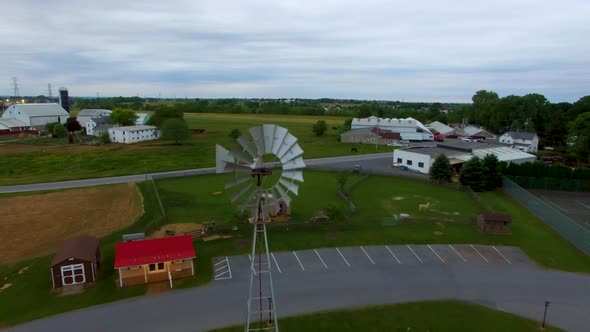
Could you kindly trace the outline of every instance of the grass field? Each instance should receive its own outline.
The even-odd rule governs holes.
[[[469,194],[413,179],[373,176],[361,181],[351,189],[350,197],[357,208],[355,213],[349,213],[348,221],[340,220],[323,224],[312,224],[303,222],[320,209],[333,202],[344,202],[336,194],[338,174],[309,171],[305,171],[305,182],[293,204],[293,220],[288,224],[275,224],[270,227],[270,246],[273,251],[295,250],[325,247],[383,244],[407,244],[464,243],[506,245],[518,246],[535,261],[545,267],[570,271],[590,273],[590,258],[583,254],[502,192],[485,193],[480,195],[494,211],[510,213],[513,219],[511,235],[482,234],[471,225],[473,218],[481,209]],[[134,224],[101,239],[101,251],[103,255],[103,269],[99,274],[99,281],[80,295],[60,297],[51,292],[47,268],[52,256],[47,256],[13,264],[0,265],[0,280],[14,284],[0,295],[0,326],[7,326],[66,311],[144,294],[145,286],[116,289],[113,267],[114,247],[124,233],[144,232],[149,233],[165,223],[196,222],[215,219],[220,227],[238,225],[238,231],[226,230],[233,238],[207,242],[195,241],[195,248],[198,256],[195,267],[196,277],[177,281],[174,288],[192,287],[209,283],[213,276],[212,257],[244,254],[249,251],[250,227],[243,222],[237,224],[231,217],[232,212],[226,195],[211,195],[223,189],[224,175],[212,175],[159,181],[157,185],[168,217],[167,221],[161,216],[151,183],[139,183],[144,198],[145,214]],[[414,217],[412,221],[383,225],[384,218],[391,222],[391,214],[406,211]],[[430,201],[432,210],[419,214],[417,204]],[[28,266],[27,270],[19,274],[22,269]]]
[[[368,307],[357,309],[318,313],[309,315],[290,317],[280,319],[279,324],[281,331],[331,331],[346,332],[369,331],[385,331],[416,332],[439,331],[454,332],[458,331],[497,332],[531,332],[540,330],[540,323],[535,321],[512,314],[491,309],[477,305],[458,301],[430,301]],[[214,332],[236,332],[245,330],[243,325],[210,331]],[[547,325],[545,331],[561,331],[563,330]]]
[[[305,158],[325,157],[351,154],[351,145],[337,142],[338,131],[331,127],[343,125],[345,118],[322,116],[298,116],[223,114],[186,114],[185,117],[191,129],[205,129],[206,133],[191,138],[183,145],[172,145],[162,141],[140,143],[131,145],[113,144],[98,146],[55,147],[48,144],[45,139],[34,145],[29,141],[24,144],[6,144],[0,145],[2,160],[0,164],[0,185],[58,181],[86,178],[113,176],[193,168],[209,167],[215,164],[215,143],[230,147],[234,143],[228,133],[235,128],[240,129],[244,134],[251,127],[266,123],[276,123],[289,129],[299,140],[300,145],[305,151]],[[312,124],[319,120],[325,120],[329,125],[329,129],[323,137],[316,137],[311,130]],[[358,154],[391,151],[390,147],[370,145],[359,145]]]

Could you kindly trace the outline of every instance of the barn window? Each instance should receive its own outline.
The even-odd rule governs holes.
[[[407,165],[412,165],[412,160],[407,160]]]
[[[418,165],[418,167],[423,168],[424,167],[424,163],[423,162],[419,162]]]
[[[403,162],[402,158],[397,158],[397,163],[401,163],[399,164],[403,163]]]
[[[149,271],[152,272],[157,272],[164,271],[165,269],[164,263],[162,261],[161,263],[149,264]]]

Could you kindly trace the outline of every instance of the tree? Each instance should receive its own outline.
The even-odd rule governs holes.
[[[71,117],[66,120],[65,126],[70,133],[76,132],[81,130],[82,128],[76,117]]]
[[[350,118],[346,120],[345,120],[343,124],[343,127],[345,131],[350,130],[351,128],[352,120],[354,119]]]
[[[180,118],[172,118],[166,120],[161,127],[162,134],[161,138],[164,140],[174,141],[178,145],[180,140],[185,140],[190,137],[190,132],[187,124],[185,120]]]
[[[241,135],[242,137],[242,133],[239,129],[235,128],[233,128],[229,135],[232,139],[237,140]]]
[[[110,116],[110,122],[114,124],[118,124],[122,126],[129,126],[134,125],[137,118],[137,116],[135,112],[131,110],[121,109],[117,109],[113,110]]]
[[[165,106],[156,110],[148,122],[150,125],[154,125],[159,127],[168,119],[174,118],[178,118],[183,119],[184,117],[184,113],[182,109]]]
[[[462,167],[460,175],[460,180],[461,184],[465,186],[470,187],[473,191],[480,192],[485,190],[484,168],[481,161],[478,157],[474,157],[465,163]]]
[[[106,144],[110,143],[110,137],[108,131],[105,131],[101,133],[99,137],[99,141],[103,144]]]
[[[484,157],[483,162],[484,174],[485,190],[493,190],[502,187],[502,175],[501,170],[500,163],[498,159],[494,154],[488,154]]]
[[[65,137],[68,135],[68,131],[65,126],[59,123],[54,123],[56,124],[52,127],[52,131],[51,133],[53,137],[59,137],[57,138]]]
[[[47,133],[53,136],[53,129],[56,125],[60,125],[60,123],[58,122],[51,122],[53,123],[48,123],[45,125],[45,129]]]
[[[325,132],[328,129],[327,124],[324,120],[319,120],[316,122],[317,123],[313,125],[312,130],[317,136],[322,136]]]
[[[570,141],[572,142],[572,146],[570,148],[570,152],[574,154],[578,159],[584,162],[588,162],[590,159],[590,112],[579,114],[576,118],[572,123],[569,131]]]
[[[440,154],[433,163],[431,170],[431,180],[450,182],[452,178],[452,174],[450,162],[448,158],[445,154]]]
[[[348,172],[340,172],[337,177],[337,183],[338,181],[340,191],[344,193],[344,188],[348,180],[349,174]]]

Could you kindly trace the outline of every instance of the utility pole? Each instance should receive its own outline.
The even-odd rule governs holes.
[[[52,87],[51,83],[48,83],[48,97],[49,101],[51,101],[53,96],[52,95]]]

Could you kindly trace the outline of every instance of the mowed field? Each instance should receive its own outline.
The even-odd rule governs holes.
[[[143,212],[141,198],[135,184],[126,184],[70,190],[32,195],[25,195],[0,198],[3,216],[0,222],[0,264],[12,263],[26,259],[49,254],[58,250],[63,240],[69,237],[81,234],[95,235],[99,238],[109,234],[113,231],[133,223]]]
[[[115,144],[93,147],[86,146],[73,148],[63,146],[63,141],[52,141],[51,139],[29,140],[20,144],[13,142],[0,144],[0,154],[2,158],[0,165],[0,185],[20,184],[136,174],[151,172],[208,167],[213,166],[215,161],[215,143],[230,147],[235,144],[229,136],[231,129],[237,129],[246,134],[249,128],[265,123],[274,123],[285,127],[298,138],[300,146],[304,149],[304,158],[314,158],[353,154],[350,144],[342,144],[337,141],[342,126],[346,118],[327,116],[304,116],[249,114],[200,114],[186,113],[185,117],[191,129],[204,129],[206,133],[193,136],[181,145],[174,145],[164,141],[144,142],[131,145]],[[356,145],[358,154],[391,151],[390,147],[370,145]],[[319,120],[328,122],[328,129],[324,136],[318,137],[313,134],[312,125]]]

